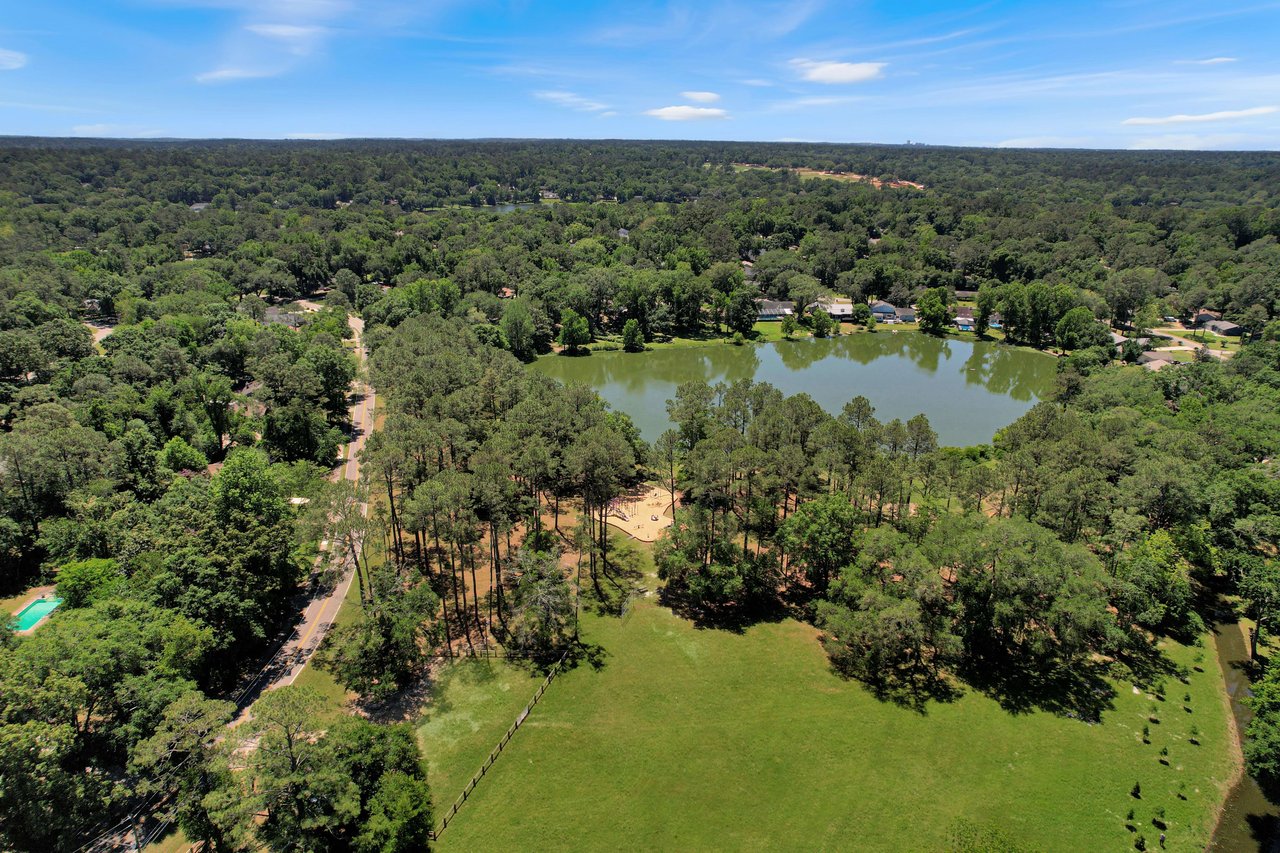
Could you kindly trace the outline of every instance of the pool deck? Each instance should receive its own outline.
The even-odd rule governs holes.
[[[10,615],[15,617],[42,596],[54,594],[56,589],[55,585],[45,585],[28,590],[20,606],[11,611]],[[13,632],[18,635],[28,635],[46,622],[50,614],[46,615],[28,629]]]

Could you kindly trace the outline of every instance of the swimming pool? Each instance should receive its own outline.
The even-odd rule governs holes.
[[[40,598],[30,603],[16,615],[15,631],[24,631],[32,628],[53,611],[64,601],[60,598],[52,597],[50,598]]]

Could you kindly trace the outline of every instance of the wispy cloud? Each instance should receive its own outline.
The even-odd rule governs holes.
[[[16,70],[25,66],[28,62],[28,55],[17,51],[6,49],[0,49],[0,70]]]
[[[102,111],[97,109],[65,105],[37,103],[33,102],[0,101],[0,109],[30,110],[44,112],[91,113],[99,113]]]
[[[1134,117],[1123,120],[1122,124],[1141,126],[1212,122],[1252,117],[1270,114],[1280,111],[1280,107],[1274,106],[1261,106],[1247,109],[1220,111],[1211,113],[1199,114],[1178,114],[1161,117]]]
[[[283,73],[284,69],[251,68],[237,67],[224,67],[196,74],[195,80],[200,83],[207,84],[270,77]]]
[[[631,45],[651,43],[707,44],[730,38],[740,43],[748,41],[770,41],[783,38],[807,23],[824,5],[823,0],[776,0],[748,3],[729,0],[713,3],[685,3],[676,1],[666,5],[665,14],[658,19],[650,8],[637,8],[628,21],[612,22],[590,36],[593,41]]]
[[[1045,135],[1012,138],[998,141],[995,147],[1000,148],[1085,148],[1090,146],[1094,140],[1087,137],[1076,137]]]
[[[382,0],[358,3],[353,0],[167,0],[173,2],[227,11],[235,14],[234,25],[228,32],[221,62],[215,68],[196,75],[197,82],[206,83],[234,81],[276,76],[294,70],[302,60],[322,53],[338,29],[358,29],[385,25],[395,11],[393,3]]]
[[[739,80],[741,84],[754,87],[771,87],[775,84],[773,82],[765,79],[755,78]]]
[[[331,29],[319,25],[280,23],[258,23],[245,26],[245,30],[251,34],[278,42],[291,54],[301,57],[310,55],[320,47],[324,38],[328,35]]]
[[[689,105],[674,105],[665,107],[647,110],[644,114],[667,121],[689,121],[727,119],[729,117],[727,111],[721,108],[698,107]]]
[[[1193,60],[1178,60],[1175,64],[1185,64],[1207,66],[1233,63],[1239,61],[1234,57],[1212,57],[1212,58]]]
[[[805,80],[826,84],[848,84],[864,82],[881,77],[887,62],[857,62],[817,61],[801,58],[791,59],[790,64]]]
[[[1130,143],[1130,148],[1137,150],[1163,149],[1176,150],[1219,150],[1240,149],[1260,141],[1258,137],[1245,134],[1166,134],[1138,139]]]
[[[97,123],[93,124],[82,124],[76,125],[71,128],[73,135],[88,137],[139,138],[148,138],[160,136],[162,132],[155,129],[132,125],[123,125],[107,123]]]
[[[540,100],[546,101],[568,109],[585,112],[599,112],[608,110],[610,105],[593,100],[572,92],[560,90],[536,91],[533,96]]]
[[[858,96],[805,96],[787,100],[776,101],[769,105],[769,110],[776,112],[787,112],[796,110],[840,105],[866,101],[866,98]]]
[[[680,93],[682,98],[700,103],[713,103],[720,100],[720,94],[708,91],[685,91]]]

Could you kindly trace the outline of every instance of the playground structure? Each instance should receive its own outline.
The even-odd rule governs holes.
[[[610,502],[608,520],[612,526],[640,541],[647,542],[654,542],[664,529],[672,524],[670,492],[657,487],[649,486],[646,491],[623,495]]]

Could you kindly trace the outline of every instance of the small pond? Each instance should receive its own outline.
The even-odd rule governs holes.
[[[576,357],[544,356],[530,367],[566,383],[581,382],[595,389],[613,407],[630,415],[646,440],[652,441],[670,426],[665,406],[679,384],[700,379],[712,383],[749,379],[772,384],[788,395],[807,393],[826,410],[836,415],[851,398],[861,394],[871,401],[881,421],[926,414],[943,445],[962,446],[989,442],[997,430],[1017,419],[1052,390],[1057,361],[1041,353],[989,342],[972,342],[933,337],[916,332],[881,330],[875,333],[740,346],[722,345],[664,349],[640,353],[605,352]]]

